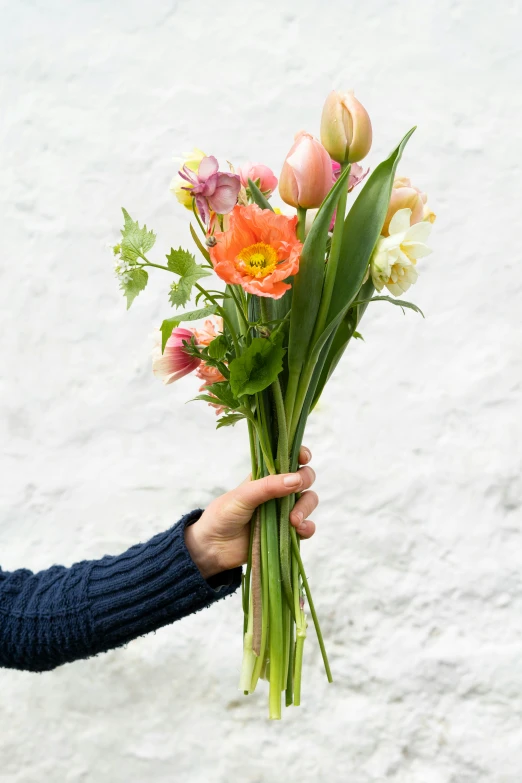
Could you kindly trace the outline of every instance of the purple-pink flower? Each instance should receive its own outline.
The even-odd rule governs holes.
[[[362,166],[357,163],[351,164],[348,186],[348,192],[350,192],[365,179],[369,172],[369,167],[365,172],[362,167]],[[341,172],[341,164],[333,160],[332,161],[332,168],[333,182],[335,183],[339,177]]]
[[[185,165],[179,173],[182,178],[189,183],[184,189],[194,196],[198,211],[205,225],[209,223],[211,211],[220,214],[227,214],[231,212],[236,203],[241,184],[239,176],[228,172],[220,172],[217,159],[213,156],[209,156],[202,159],[197,172],[193,172]]]

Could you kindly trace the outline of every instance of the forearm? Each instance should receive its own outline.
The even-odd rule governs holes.
[[[216,581],[224,583],[218,591],[205,580],[190,556],[185,544],[184,533],[186,526],[199,517],[199,511],[185,517],[172,529],[156,536],[147,543],[134,546],[122,555],[78,564],[69,569],[54,567],[39,574],[24,571],[4,576],[0,581],[0,666],[35,671],[51,670],[62,664],[90,656],[127,643],[133,639],[199,610],[235,591],[240,583],[240,569],[228,572]]]

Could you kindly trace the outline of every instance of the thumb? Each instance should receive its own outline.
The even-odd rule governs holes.
[[[315,473],[311,468],[307,467],[295,473],[267,476],[257,480],[243,483],[232,493],[235,501],[241,505],[247,511],[252,512],[261,504],[272,499],[284,497],[309,488],[315,480]]]

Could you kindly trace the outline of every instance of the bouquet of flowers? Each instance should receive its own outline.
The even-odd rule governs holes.
[[[358,164],[371,150],[372,130],[368,113],[352,92],[331,92],[325,103],[320,124],[321,142],[306,132],[299,132],[284,161],[279,180],[279,197],[292,210],[275,208],[271,202],[278,180],[266,165],[247,163],[237,169],[221,170],[217,159],[196,149],[187,159],[170,187],[180,203],[192,214],[190,230],[200,262],[191,250],[171,249],[162,264],[149,258],[157,236],[133,220],[125,209],[121,241],[113,248],[117,275],[129,306],[146,285],[152,268],[174,276],[168,296],[175,313],[161,323],[152,371],[168,385],[193,371],[202,383],[197,398],[215,408],[218,429],[245,421],[250,445],[252,478],[295,471],[307,419],[351,340],[360,337],[358,326],[370,302],[384,301],[420,312],[414,305],[399,298],[417,279],[417,260],[430,252],[426,244],[435,216],[426,205],[426,196],[404,178],[396,178],[396,168],[413,129],[408,132],[394,151],[369,174]],[[250,552],[242,586],[244,652],[239,685],[246,694],[254,692],[260,678],[269,682],[269,717],[280,719],[283,692],[286,705],[300,705],[303,651],[307,630],[307,606],[315,627],[328,680],[333,681],[327,655],[301,555],[299,537],[288,521],[294,498],[268,502],[258,509],[251,523]],[[347,210],[348,194],[363,183],[356,197]],[[214,275],[226,285],[205,284]],[[193,297],[195,309],[184,309]],[[392,296],[380,294],[385,287]]]

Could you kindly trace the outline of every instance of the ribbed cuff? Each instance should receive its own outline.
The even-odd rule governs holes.
[[[217,575],[207,582],[202,576],[187,550],[184,538],[185,528],[198,520],[203,511],[197,510],[185,516],[172,529],[157,535],[148,542],[133,547],[119,557],[106,557],[94,563],[90,574],[87,592],[96,634],[101,650],[122,644],[206,607],[234,592],[240,586],[242,569],[238,568]]]

